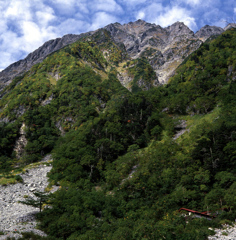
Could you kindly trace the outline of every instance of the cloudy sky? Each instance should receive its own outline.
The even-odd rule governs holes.
[[[24,58],[31,52],[41,46],[45,41],[59,37],[69,33],[77,34],[100,28],[114,22],[126,23],[140,19],[166,27],[177,21],[182,21],[191,29],[195,32],[205,25],[214,25],[224,27],[227,22],[236,22],[236,0],[0,0],[0,71],[12,63]]]

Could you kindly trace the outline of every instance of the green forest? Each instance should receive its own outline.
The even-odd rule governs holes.
[[[25,239],[131,240],[157,239],[178,240],[202,240],[215,233],[210,229],[225,223],[232,223],[236,218],[236,29],[232,28],[221,35],[202,44],[199,49],[186,58],[166,85],[154,86],[155,72],[145,57],[133,60],[129,58],[123,45],[115,43],[107,31],[101,29],[91,37],[86,37],[50,55],[41,63],[35,65],[22,76],[16,78],[2,92],[3,97],[0,101],[0,179],[13,178],[17,181],[22,180],[11,172],[17,167],[19,172],[26,165],[40,161],[46,154],[53,154],[53,167],[49,175],[50,186],[57,185],[60,189],[47,197],[41,211],[37,216],[40,229],[47,233],[49,237],[31,236],[34,234],[23,234]],[[219,213],[213,219],[187,217],[178,211],[181,207],[203,212]],[[17,154],[14,150],[15,142],[20,136],[20,128],[24,122],[27,143],[22,154]],[[123,86],[117,76],[120,67],[133,77],[129,90]],[[186,123],[185,132],[177,138],[182,122]]]

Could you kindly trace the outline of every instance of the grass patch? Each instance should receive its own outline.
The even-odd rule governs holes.
[[[56,85],[57,81],[55,77],[54,77],[49,74],[48,73],[48,78],[50,82],[52,85]]]
[[[6,186],[6,185],[19,183],[20,181],[22,184],[23,180],[22,177],[18,174],[23,173],[24,173],[28,171],[30,169],[35,168],[41,165],[51,166],[52,162],[52,160],[50,160],[46,162],[39,162],[33,163],[28,165],[23,168],[21,167],[17,169],[11,171],[10,173],[0,174],[0,185]]]
[[[216,107],[213,111],[207,114],[202,115],[198,115],[190,116],[191,115],[180,116],[176,119],[181,120],[185,120],[187,124],[187,129],[189,129],[189,131],[187,131],[177,139],[176,140],[177,143],[182,144],[180,143],[185,144],[188,142],[190,142],[191,139],[198,139],[204,131],[212,127],[212,123],[216,122],[218,118],[220,115],[221,108],[220,107]]]
[[[0,177],[0,185],[7,186],[5,185],[13,184],[17,183],[17,181],[14,176],[12,177]]]
[[[11,174],[7,175],[0,175],[0,185],[4,185],[5,186],[10,184],[14,184],[18,182],[21,182],[22,184],[23,180],[22,177],[19,175],[14,175]]]

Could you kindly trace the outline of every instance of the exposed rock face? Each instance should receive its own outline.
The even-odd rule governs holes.
[[[231,28],[236,28],[236,23],[229,23],[224,29],[225,31]]]
[[[129,76],[128,77],[127,73],[123,72],[119,72],[117,75],[117,77],[121,84],[129,90],[130,90],[129,83],[132,82],[133,79]]]
[[[183,60],[187,56],[194,51],[201,45],[202,41],[198,39],[190,29],[185,25],[181,22],[177,22],[166,28],[162,28],[161,26],[155,24],[151,24],[146,22],[142,20],[137,21],[122,25],[118,23],[108,25],[104,28],[109,31],[116,42],[119,42],[124,44],[126,48],[127,52],[130,57],[134,59],[140,57],[145,57],[147,58],[157,74],[158,80],[161,83],[165,83],[168,81],[169,77],[173,75],[175,70]]]
[[[106,30],[110,32],[112,37],[116,43],[120,43],[124,44],[128,55],[133,59],[140,57],[147,57],[150,63],[156,72],[159,83],[165,83],[168,81],[169,77],[173,75],[175,70],[184,59],[185,58],[199,47],[203,41],[213,35],[218,35],[229,28],[234,26],[236,24],[230,24],[224,29],[217,27],[206,26],[202,28],[195,34],[182,22],[177,22],[168,27],[164,28],[155,24],[148,23],[142,20],[137,20],[137,21],[122,25],[118,23],[110,24],[104,28]],[[12,64],[0,73],[0,90],[11,82],[14,77],[21,75],[32,67],[33,65],[43,61],[48,55],[84,37],[89,37],[98,31],[96,31],[78,35],[68,34],[63,37],[48,41],[39,48],[30,54],[24,59]]]
[[[47,173],[52,169],[50,158],[51,160],[51,155],[47,155],[43,160],[41,164],[36,167],[29,169],[25,172],[19,175],[23,178],[23,183],[12,184],[5,186],[0,186],[0,231],[4,233],[4,235],[0,235],[0,240],[6,239],[9,237],[14,237],[17,239],[22,237],[21,232],[29,232],[33,231],[34,233],[43,236],[47,235],[45,233],[35,228],[37,224],[35,217],[35,213],[39,213],[39,209],[31,206],[20,203],[17,201],[24,201],[26,196],[34,197],[33,191],[37,191],[44,192],[44,191],[48,184]],[[59,188],[55,186],[51,192],[55,191]]]
[[[206,41],[209,37],[215,35],[219,35],[224,32],[224,29],[223,29],[219,27],[206,25],[207,26],[202,27],[198,32],[196,32],[195,36],[202,40],[202,41]]]
[[[20,136],[18,140],[16,141],[15,145],[14,150],[16,153],[16,157],[19,158],[23,155],[25,147],[26,146],[28,141],[27,142],[25,128],[26,128],[25,123],[22,123],[22,125],[20,129]]]

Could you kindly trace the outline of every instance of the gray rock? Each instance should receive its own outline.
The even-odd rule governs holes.
[[[215,235],[211,236],[208,237],[208,240],[214,240],[218,239],[225,240],[232,240],[236,239],[236,225],[231,226],[227,225],[223,225],[222,228],[223,229],[214,229],[215,233]]]
[[[4,186],[0,186],[0,231],[4,232],[4,235],[0,236],[0,240],[5,239],[8,237],[14,237],[17,239],[21,237],[21,232],[28,232],[33,231],[33,232],[42,236],[47,235],[41,231],[36,229],[36,221],[34,216],[40,210],[37,208],[19,203],[19,201],[24,201],[27,196],[34,197],[33,191],[37,190],[42,192],[46,188],[48,184],[47,177],[47,173],[51,170],[52,166],[45,166],[43,164],[36,168],[29,169],[27,173],[23,173],[19,175],[23,178],[24,184],[19,183],[12,185]],[[52,156],[48,155],[43,159],[48,161]],[[54,186],[53,191],[55,191],[59,188]]]
[[[205,25],[205,26],[200,29],[200,30],[196,32],[195,36],[202,40],[202,41],[206,41],[209,37],[222,34],[224,31],[225,30],[220,27]]]
[[[236,23],[229,23],[224,29],[225,31],[231,28],[236,28]]]
[[[146,22],[142,20],[137,21],[122,25],[117,23],[106,26],[105,29],[109,31],[116,42],[123,43],[126,49],[129,56],[134,59],[144,55],[149,61],[149,62],[156,72],[158,79],[159,83],[166,83],[171,76],[173,75],[176,68],[183,60],[187,56],[194,51],[201,45],[202,41],[198,39],[190,29],[183,23],[177,22],[166,28],[162,28],[161,26],[155,24],[151,24]],[[150,49],[152,49],[152,54],[150,58]]]

